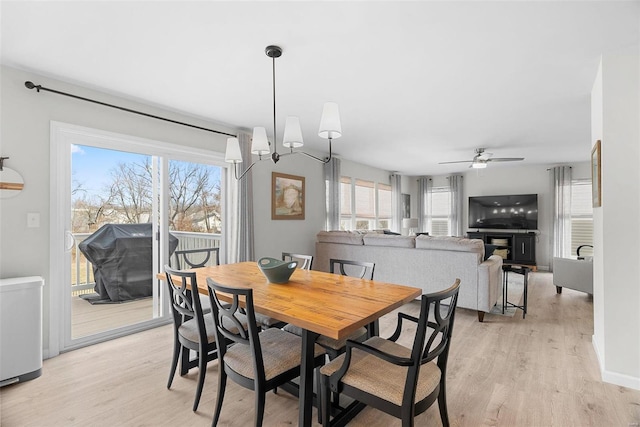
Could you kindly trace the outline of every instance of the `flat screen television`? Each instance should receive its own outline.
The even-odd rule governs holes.
[[[527,194],[523,195],[509,195],[481,196],[469,197],[469,201],[468,218],[469,222],[468,227],[471,229],[517,229],[536,230],[538,226],[538,217],[537,194]]]

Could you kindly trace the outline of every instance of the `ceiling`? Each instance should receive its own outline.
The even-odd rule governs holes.
[[[343,158],[407,175],[438,174],[465,171],[467,164],[441,165],[437,162],[472,159],[475,148],[484,147],[496,157],[526,157],[523,163],[540,164],[588,161],[590,150],[590,94],[601,55],[638,45],[640,6],[638,2],[549,1],[355,2],[177,2],[108,2],[1,2],[1,64],[29,71],[230,126],[248,129],[264,125],[272,135],[271,60],[263,52],[269,43],[281,46],[284,54],[276,61],[278,128],[280,138],[286,115],[299,115],[307,148],[326,153],[326,141],[316,136],[323,102],[336,101],[340,106],[343,136],[333,141],[334,152]],[[491,163],[489,167],[509,167],[515,163]]]

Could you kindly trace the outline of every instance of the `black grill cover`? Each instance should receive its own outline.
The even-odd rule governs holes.
[[[95,281],[94,291],[104,299],[109,299],[113,301],[123,301],[135,299],[152,295],[153,274],[152,269],[152,224],[106,224],[78,245],[79,249],[92,264]],[[174,252],[178,244],[178,239],[170,233],[169,238],[169,251],[170,255]]]

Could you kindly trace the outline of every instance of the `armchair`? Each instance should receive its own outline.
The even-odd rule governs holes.
[[[553,282],[556,287],[557,292],[559,295],[564,287],[584,292],[589,294],[593,294],[593,263],[591,257],[584,257],[584,259],[575,259],[554,257],[553,262]]]

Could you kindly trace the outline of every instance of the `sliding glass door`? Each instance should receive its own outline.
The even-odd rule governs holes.
[[[222,164],[215,156],[208,157],[185,148],[61,124],[52,124],[52,135],[58,162],[55,168],[52,159],[52,172],[56,174],[57,200],[52,202],[52,212],[56,212],[52,234],[52,257],[60,260],[51,275],[61,280],[54,297],[61,303],[58,327],[59,351],[86,345],[166,323],[170,320],[166,307],[164,283],[155,278],[165,264],[170,264],[174,250],[221,246],[223,222]],[[53,242],[65,241],[63,248]]]

